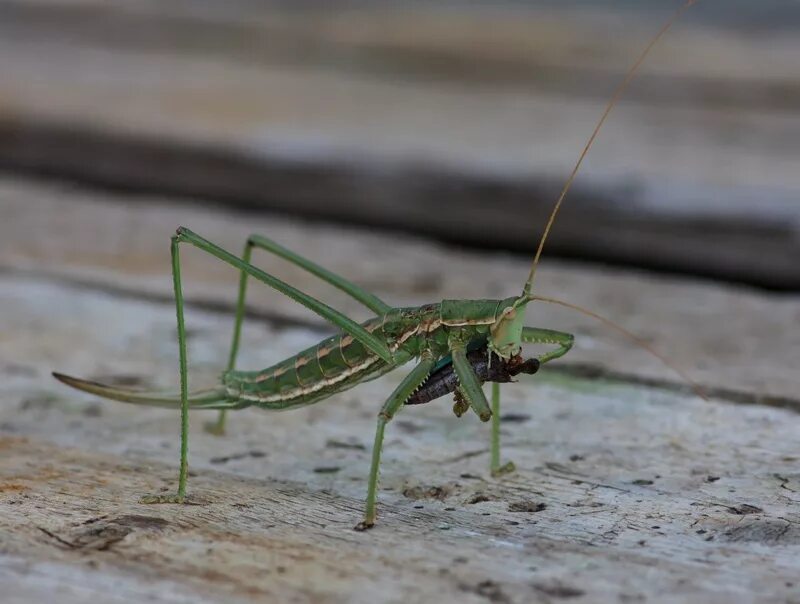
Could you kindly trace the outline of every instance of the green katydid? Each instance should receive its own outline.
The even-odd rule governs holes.
[[[549,344],[555,347],[538,357],[537,367],[565,355],[573,345],[572,334],[524,325],[528,305],[536,300],[580,310],[610,325],[644,346],[669,365],[667,361],[628,332],[596,314],[566,302],[532,294],[536,271],[545,242],[563,201],[587,153],[615,103],[649,52],[682,12],[697,0],[687,0],[649,43],[612,96],[564,186],[551,213],[520,295],[500,300],[451,300],[410,308],[395,308],[344,278],[260,235],[249,236],[241,258],[181,226],[171,240],[172,273],[178,326],[180,394],[170,395],[131,391],[54,373],[55,378],[73,387],[102,397],[132,403],[181,409],[181,443],[177,493],[142,497],[144,503],[181,503],[185,500],[188,469],[188,409],[221,410],[215,431],[223,432],[226,410],[254,407],[270,410],[283,410],[311,404],[389,372],[416,358],[417,363],[390,395],[379,412],[372,454],[364,516],[356,529],[372,528],[376,517],[376,492],[385,427],[397,412],[436,370],[449,363],[458,379],[458,397],[484,421],[492,419],[490,464],[493,473],[500,471],[499,420],[499,384],[493,382],[491,406],[482,389],[482,383],[467,355],[469,351],[483,346],[503,362],[517,358],[524,343]],[[240,270],[239,290],[228,366],[216,388],[189,393],[180,252],[181,243],[187,243]],[[248,276],[257,279],[304,306],[339,328],[342,332],[263,371],[239,371],[235,369],[244,314]],[[253,248],[266,250],[300,267],[341,290],[375,313],[375,317],[359,324],[325,304],[251,264]]]

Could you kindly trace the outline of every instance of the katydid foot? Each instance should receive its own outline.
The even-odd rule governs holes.
[[[155,494],[151,495],[145,495],[139,498],[139,504],[184,504],[186,499],[185,495],[175,494],[170,495],[164,494]]]
[[[224,436],[226,432],[224,423],[218,420],[212,422],[210,421],[203,424],[204,431],[215,436]]]
[[[516,471],[516,467],[513,461],[509,461],[504,464],[500,466],[491,469],[491,474],[493,477],[497,477],[512,473]]]
[[[365,519],[354,526],[354,530],[359,532],[363,532],[370,529],[374,527],[375,523],[374,520],[367,520]]]

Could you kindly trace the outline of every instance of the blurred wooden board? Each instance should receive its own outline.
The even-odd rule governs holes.
[[[211,2],[162,3],[137,0],[116,1],[0,2],[0,166],[130,189],[179,194],[321,218],[402,229],[482,246],[530,250],[559,187],[613,88],[653,30],[657,18],[635,11],[594,10],[584,13],[552,7],[398,7],[393,4],[336,7],[314,2],[295,9],[283,3]],[[800,82],[795,62],[800,44],[790,25],[769,35],[693,18],[691,10],[652,56],[597,142],[553,235],[551,250],[566,255],[694,272],[786,289],[799,288],[800,174]]]
[[[112,375],[143,387],[175,387],[174,308],[169,299],[168,236],[180,222],[236,251],[252,230],[271,235],[400,305],[451,297],[505,295],[518,291],[528,265],[522,257],[466,253],[417,239],[261,217],[232,215],[166,199],[136,199],[5,179],[0,187],[0,586],[5,602],[130,602],[378,602],[441,601],[513,603],[569,601],[784,602],[796,597],[800,567],[799,414],[787,409],[738,402],[778,401],[797,410],[797,338],[791,327],[800,315],[800,299],[619,271],[600,272],[565,263],[544,263],[539,290],[590,305],[646,337],[712,389],[709,403],[681,392],[661,366],[581,318],[535,306],[529,322],[576,331],[578,348],[559,364],[568,369],[579,361],[616,374],[591,380],[566,371],[548,370],[504,389],[504,456],[515,461],[519,471],[497,480],[488,476],[487,428],[469,415],[457,420],[447,399],[401,412],[388,431],[380,494],[380,524],[367,534],[351,531],[361,512],[376,412],[403,370],[313,406],[282,415],[245,411],[232,415],[229,436],[221,439],[202,432],[202,414],[192,415],[190,507],[137,505],[138,495],[171,487],[176,472],[178,417],[172,412],[105,402],[67,390],[48,376],[52,369],[103,379]],[[191,384],[211,384],[227,357],[236,274],[186,249]],[[279,298],[252,287],[254,315],[246,324],[241,365],[261,368],[322,338],[328,327]],[[364,312],[310,279],[263,254],[257,263],[359,318]]]
[[[530,266],[530,258],[501,254],[468,253],[419,239],[323,225],[315,226],[271,216],[237,215],[162,198],[100,194],[80,189],[8,179],[0,182],[0,266],[17,274],[41,276],[149,299],[172,300],[168,240],[178,225],[184,225],[238,254],[250,233],[262,233],[348,277],[395,306],[411,306],[448,298],[506,297],[519,293]],[[577,303],[604,314],[638,334],[703,384],[733,399],[792,406],[797,398],[800,333],[788,327],[797,323],[800,308],[797,296],[774,296],[751,290],[614,270],[596,270],[543,258],[536,291]],[[578,335],[579,345],[564,361],[642,380],[654,380],[680,386],[680,380],[659,361],[589,318],[558,308],[535,304],[529,315],[529,324],[561,329]],[[235,300],[238,277],[233,269],[190,248],[184,253],[186,298],[213,309],[231,309]],[[361,321],[370,315],[360,305],[298,269],[263,253],[254,256],[258,265]],[[329,329],[317,316],[266,288],[252,287],[249,300],[260,317]]]

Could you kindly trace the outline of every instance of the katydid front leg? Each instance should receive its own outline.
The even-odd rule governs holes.
[[[546,329],[527,327],[523,327],[521,339],[523,343],[546,344],[556,344],[557,348],[537,357],[540,365],[565,355],[570,349],[574,342],[574,336],[569,333]],[[515,469],[513,461],[509,461],[501,465],[500,440],[500,384],[492,382],[492,418],[490,452],[490,470],[492,475],[496,476],[511,472]]]
[[[544,344],[553,344],[559,347],[538,357],[540,365],[565,355],[572,347],[574,343],[574,337],[572,334],[549,329],[529,327],[523,327],[521,339],[523,343]]]
[[[494,381],[492,384],[492,417],[490,447],[490,471],[493,476],[498,476],[512,472],[516,469],[513,461],[509,461],[501,466],[500,438],[500,385]]]
[[[492,407],[490,408],[482,389],[478,378],[468,360],[463,343],[457,340],[451,340],[450,345],[452,353],[453,365],[460,383],[459,390],[461,395],[483,422],[492,420],[490,452],[490,469],[493,475],[513,470],[513,464],[508,468],[500,468],[499,435],[500,397],[499,383],[492,383]]]

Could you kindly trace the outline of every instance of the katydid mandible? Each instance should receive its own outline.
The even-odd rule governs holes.
[[[566,354],[574,344],[572,334],[524,325],[527,308],[533,300],[559,304],[584,312],[616,328],[641,344],[634,336],[596,314],[560,300],[533,295],[533,285],[542,250],[556,216],[584,158],[615,103],[649,52],[682,12],[697,1],[686,0],[648,44],[613,95],[566,182],[548,220],[520,295],[504,299],[452,300],[410,308],[395,308],[348,280],[262,236],[254,234],[247,239],[241,258],[186,228],[179,227],[171,240],[172,275],[176,308],[179,351],[180,393],[171,395],[132,391],[55,373],[55,377],[69,386],[109,399],[138,404],[181,409],[180,465],[177,490],[174,494],[144,496],[143,503],[181,503],[185,501],[188,470],[189,409],[220,410],[216,431],[223,432],[226,411],[251,407],[272,410],[284,410],[312,404],[416,360],[416,364],[386,400],[379,413],[372,451],[364,516],[356,528],[361,530],[373,527],[376,517],[376,496],[385,427],[405,403],[428,382],[430,376],[446,368],[457,377],[457,411],[472,410],[483,422],[491,421],[490,469],[494,473],[500,472],[499,383],[493,382],[491,404],[484,394],[475,361],[468,358],[469,351],[485,348],[489,357],[511,365],[511,359],[518,359],[523,344],[548,344],[554,347],[535,359],[535,369],[529,364],[527,373]],[[241,272],[231,347],[227,367],[218,386],[202,391],[189,392],[180,251],[182,243],[195,246]],[[262,371],[240,371],[235,369],[245,308],[245,297],[250,276],[301,304],[342,331],[320,343]],[[251,255],[255,248],[270,252],[300,267],[341,290],[376,314],[360,325],[329,306],[251,264]]]

